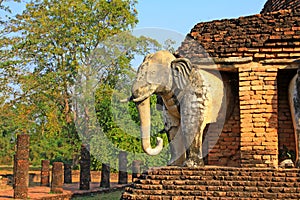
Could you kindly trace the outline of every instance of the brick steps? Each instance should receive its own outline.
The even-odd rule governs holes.
[[[178,180],[182,181],[186,180],[186,182],[192,182],[189,184],[194,184],[192,183],[196,181],[201,183],[201,181],[204,182],[208,180],[223,181],[233,182],[246,181],[258,182],[262,181],[283,182],[293,182],[295,181],[295,177],[275,177],[271,176],[267,177],[255,177],[239,175],[239,177],[233,177],[219,176],[215,175],[217,176],[206,176],[202,177],[198,176],[191,176],[190,178],[187,176],[168,176],[164,177],[160,176],[150,176],[143,180],[140,180],[142,184],[148,184],[146,183],[153,184],[157,184],[157,181],[163,181],[164,184],[168,184],[169,182],[172,184],[177,184],[175,183],[179,181]]]
[[[168,167],[158,168],[154,168],[143,174],[140,177],[132,186],[125,189],[122,199],[130,199],[134,200],[143,199],[160,199],[164,200],[173,199],[255,199],[300,199],[300,169],[295,169],[255,168],[242,168],[216,167],[206,166],[208,167],[190,168]]]

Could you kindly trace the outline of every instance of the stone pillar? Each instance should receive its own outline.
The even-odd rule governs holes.
[[[128,183],[128,179],[127,164],[128,163],[127,158],[127,152],[123,151],[122,150],[119,154],[119,169],[118,184],[126,184]]]
[[[61,162],[54,162],[53,164],[52,171],[52,175],[51,188],[51,192],[54,193],[63,193],[63,176],[64,178],[63,171],[63,163]]]
[[[50,186],[50,161],[48,160],[42,160],[41,177],[41,186],[48,186],[46,187]]]
[[[137,179],[140,175],[141,168],[140,164],[141,166],[141,161],[137,160],[134,160],[132,164],[132,182],[136,181],[134,180]]]
[[[17,140],[17,148],[15,156],[14,167],[14,198],[17,199],[27,199],[28,197],[29,174],[29,151],[30,139],[29,135],[25,134],[21,134],[23,135],[18,135]]]
[[[13,190],[15,188],[16,178],[16,167],[17,169],[16,165],[17,167],[16,158],[16,154],[14,154],[13,157]]]
[[[89,190],[90,188],[90,157],[89,146],[87,145],[82,145],[81,148],[81,152],[80,169],[80,190]]]
[[[102,166],[101,179],[100,187],[109,188],[110,188],[110,165],[108,164],[104,164],[103,162]]]
[[[73,183],[72,182],[72,165],[68,163],[65,163],[64,166],[64,183],[69,184]]]
[[[277,167],[278,163],[278,136],[277,132],[278,126],[278,105],[277,101],[278,97],[277,86],[277,69],[266,66],[263,66],[257,63],[252,63],[239,68],[239,85],[240,115],[241,139],[240,143],[241,159],[241,167]]]

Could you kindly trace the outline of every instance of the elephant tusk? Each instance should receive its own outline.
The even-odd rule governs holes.
[[[143,101],[147,98],[151,96],[153,93],[154,92],[150,91],[148,92],[144,95],[140,97],[137,98],[133,98],[133,102],[138,103]]]
[[[120,103],[127,103],[133,101],[133,96],[131,96],[125,99],[121,100],[120,99]]]

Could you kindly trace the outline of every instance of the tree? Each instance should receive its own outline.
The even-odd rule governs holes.
[[[81,91],[81,96],[86,97],[84,91],[88,91],[90,78],[96,73],[98,84],[104,84],[111,85],[115,84],[126,70],[130,70],[130,61],[136,53],[141,54],[149,51],[149,44],[157,45],[154,41],[143,37],[135,38],[127,33],[118,38],[117,35],[133,28],[137,21],[137,13],[134,7],[137,1],[133,0],[32,0],[27,5],[23,13],[11,18],[3,24],[4,28],[1,33],[0,54],[0,87],[4,87],[1,96],[2,109],[6,111],[0,114],[8,113],[12,119],[19,119],[20,115],[25,117],[8,126],[2,125],[3,131],[12,130],[22,130],[32,135],[32,139],[43,142],[34,144],[38,150],[44,151],[40,157],[47,158],[53,158],[58,155],[69,159],[74,156],[72,152],[79,151],[77,129],[83,125],[77,126],[73,121],[79,118],[86,118],[87,128],[83,132],[88,139],[92,131],[89,126],[94,119],[89,118],[88,98],[83,105],[83,112],[78,112],[75,102],[81,99],[73,99],[74,95]],[[49,148],[41,148],[41,143],[46,146],[50,144],[56,145],[55,149],[60,149],[62,144],[65,151],[57,153],[48,154]],[[95,59],[97,55],[105,55],[104,59]],[[116,46],[109,45],[111,41],[115,41]],[[51,142],[58,138],[59,142]],[[78,83],[81,87],[75,87]]]
[[[136,38],[132,36],[129,32],[124,32],[110,38],[101,44],[91,57],[90,64],[84,68],[81,68],[79,77],[82,82],[78,81],[76,93],[77,111],[76,113],[80,116],[77,121],[77,129],[83,136],[83,138],[91,143],[91,151],[96,159],[106,162],[110,161],[114,169],[117,166],[116,159],[120,149],[125,150],[134,150],[133,152],[141,153],[141,146],[140,141],[137,137],[133,137],[129,134],[133,131],[128,122],[129,116],[125,114],[127,107],[122,103],[120,107],[120,99],[125,99],[129,94],[125,92],[130,90],[134,76],[136,72],[125,66],[130,66],[130,62],[135,54],[145,54],[150,52],[151,50],[156,51],[160,46],[154,41],[144,37]],[[126,118],[122,121],[122,125],[126,125],[126,128],[121,129],[119,123],[118,125],[113,117],[118,114]],[[112,104],[117,101],[118,107]],[[108,66],[110,70],[102,70]],[[87,138],[84,132],[89,132]],[[130,149],[126,148],[126,146],[133,147]]]
[[[30,105],[37,105],[39,118],[41,125],[49,127],[45,131],[49,134],[68,135],[72,142],[74,134],[74,125],[72,119],[74,114],[71,109],[71,89],[74,84],[78,69],[81,65],[85,65],[91,52],[95,50],[100,42],[105,40],[108,36],[113,35],[133,27],[137,21],[136,16],[136,12],[133,8],[135,1],[121,1],[117,0],[113,1],[71,0],[39,0],[28,3],[25,11],[14,19],[10,20],[8,24],[5,28],[7,36],[2,39],[7,41],[1,52],[5,59],[2,63],[3,68],[12,67],[18,71],[22,70],[13,86],[18,88],[11,103],[22,102],[26,102]],[[8,42],[13,40],[13,44]],[[14,55],[9,58],[8,55]]]

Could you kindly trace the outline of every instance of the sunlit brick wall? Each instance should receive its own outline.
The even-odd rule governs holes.
[[[268,0],[263,9],[261,12],[262,13],[272,12],[275,11],[287,9],[295,9],[300,7],[300,0]]]

